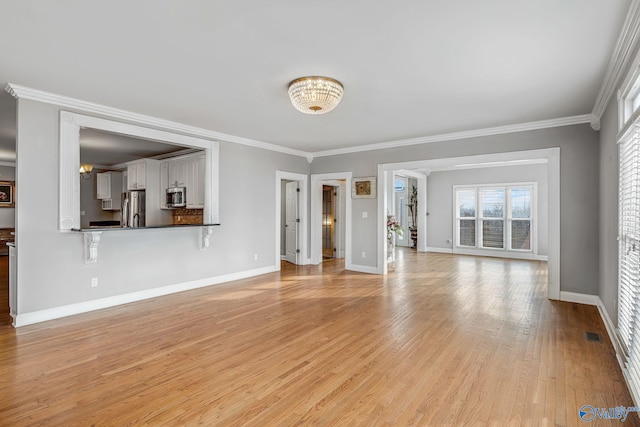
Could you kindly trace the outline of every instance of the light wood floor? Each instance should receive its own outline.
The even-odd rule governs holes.
[[[341,261],[328,261],[319,266],[296,267],[285,263],[281,272],[21,328],[0,326],[0,425],[86,426],[91,425],[205,425],[210,426],[341,425],[390,426],[490,425],[494,426],[583,425],[577,410],[584,404],[605,408],[632,405],[603,324],[594,307],[546,300],[546,263],[421,253],[401,249],[395,272],[385,277],[343,271]],[[584,331],[600,332],[604,343],[585,341]],[[624,425],[640,425],[632,413]],[[591,425],[622,425],[619,421]]]

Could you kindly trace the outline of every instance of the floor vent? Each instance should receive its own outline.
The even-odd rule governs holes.
[[[602,342],[600,335],[600,334],[593,332],[585,332],[585,339],[588,341]]]

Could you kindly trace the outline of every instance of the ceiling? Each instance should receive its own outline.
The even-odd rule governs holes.
[[[192,152],[195,150],[179,146],[150,140],[131,137],[94,129],[81,128],[79,137],[80,153],[80,163],[86,163],[98,166],[109,166],[120,165],[126,162],[147,158],[157,158],[170,157]]]
[[[631,0],[492,0],[455,2],[443,0],[409,0],[401,2],[370,0],[303,2],[298,0],[260,1],[193,0],[188,3],[168,0],[89,2],[81,0],[2,0],[0,8],[5,19],[0,27],[0,86],[11,83],[249,139],[311,152],[580,115],[591,113]],[[316,116],[301,114],[290,105],[286,87],[291,80],[305,75],[326,75],[342,81],[346,92],[342,102],[333,112]],[[0,96],[0,161],[14,156],[15,124],[15,100],[3,92]]]

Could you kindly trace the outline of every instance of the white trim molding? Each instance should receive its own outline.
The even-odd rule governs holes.
[[[427,247],[427,252],[440,253],[449,254],[453,254],[453,249],[451,248],[447,248],[431,247]]]
[[[322,260],[322,187],[324,182],[329,181],[335,183],[336,180],[344,180],[347,191],[351,188],[352,172],[337,172],[339,173],[315,174],[311,174],[310,198],[311,196],[310,208],[310,263],[318,266]],[[345,254],[345,270],[363,271],[355,269],[360,267],[352,263],[352,199],[349,194],[345,194],[345,246],[344,250]]]
[[[560,300],[560,147],[553,148],[530,150],[514,152],[485,154],[481,155],[447,158],[454,159],[458,163],[476,163],[500,161],[513,161],[525,159],[547,159],[548,166],[547,170],[548,178],[548,272],[548,299]],[[378,238],[377,242],[378,260],[378,274],[386,274],[385,254],[386,250],[386,218],[385,213],[387,209],[384,184],[387,171],[393,171],[411,169],[429,169],[436,159],[413,161],[383,164],[378,164]]]
[[[256,276],[273,272],[275,271],[275,266],[268,266],[266,267],[233,273],[176,284],[120,295],[62,306],[49,309],[26,313],[17,315],[14,319],[14,326],[19,327],[41,322],[102,309],[138,301],[209,286]]]
[[[560,293],[560,301],[575,303],[590,305],[597,306],[598,304],[599,296],[595,295],[562,291]]]
[[[626,385],[636,406],[640,406],[640,399],[630,380],[628,371],[626,365],[627,356],[625,354],[622,342],[618,335],[616,326],[611,319],[603,302],[598,295],[597,300],[597,307],[606,329],[607,333],[616,353],[616,357],[624,377]]]
[[[350,268],[347,269],[349,270],[363,273],[372,274],[378,274],[378,270],[377,267],[364,266],[362,265],[350,264]]]
[[[616,331],[616,326],[611,319],[602,301],[598,295],[597,300],[597,307],[611,341],[617,354],[623,354],[622,344],[618,338]],[[620,366],[623,368],[625,366]]]
[[[26,99],[56,105],[64,108],[77,109],[92,114],[97,114],[117,120],[129,121],[143,125],[162,129],[167,131],[180,133],[195,137],[235,143],[297,156],[307,157],[309,153],[302,151],[264,142],[222,133],[153,117],[103,105],[64,96],[9,83],[4,89],[16,99]]]
[[[631,60],[634,51],[640,34],[640,2],[637,0],[632,0],[622,29],[613,52],[604,78],[602,82],[593,108],[591,124],[594,130],[599,130],[600,126],[600,120],[606,108],[611,97],[615,92],[623,73]]]
[[[574,116],[509,125],[459,132],[421,137],[410,139],[392,141],[331,150],[322,151],[313,153],[313,157],[320,157],[353,153],[374,150],[390,148],[394,148],[438,142],[464,139],[527,131],[566,126],[591,123],[592,119],[592,114]]]
[[[314,158],[388,148],[393,148],[437,142],[465,139],[476,137],[487,136],[590,123],[594,123],[594,114],[588,114],[572,116],[479,129],[445,134],[438,134],[410,139],[399,140],[314,152],[309,152],[260,141],[214,131],[128,111],[99,104],[38,90],[14,84],[9,82],[4,89],[16,99],[27,99],[59,106],[64,108],[77,109],[92,114],[96,114],[116,120],[130,121],[144,125],[199,138],[211,139],[248,146],[306,158],[309,163],[313,162]]]
[[[78,172],[80,165],[80,128],[90,128],[157,141],[180,146],[202,149],[205,151],[205,176],[203,222],[207,224],[219,224],[219,143],[215,141],[193,137],[168,131],[154,129],[134,124],[126,123],[69,112],[62,110],[60,114],[59,182],[60,186],[59,203],[59,231],[80,230],[80,178]]]

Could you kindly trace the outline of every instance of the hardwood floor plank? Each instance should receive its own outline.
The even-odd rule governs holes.
[[[285,262],[280,272],[19,328],[0,326],[0,421],[11,426],[36,425],[214,425],[235,426],[319,425],[414,426],[467,425],[507,426],[543,425],[580,426],[579,408],[586,404],[604,408],[633,405],[605,329],[595,307],[546,300],[547,270],[544,262],[419,253],[400,248],[395,271],[386,277],[345,271],[341,260],[325,261],[319,266],[293,266]],[[584,331],[600,332],[604,342],[585,342]],[[640,425],[637,414],[631,414],[625,425]],[[619,421],[599,425],[619,425]]]

